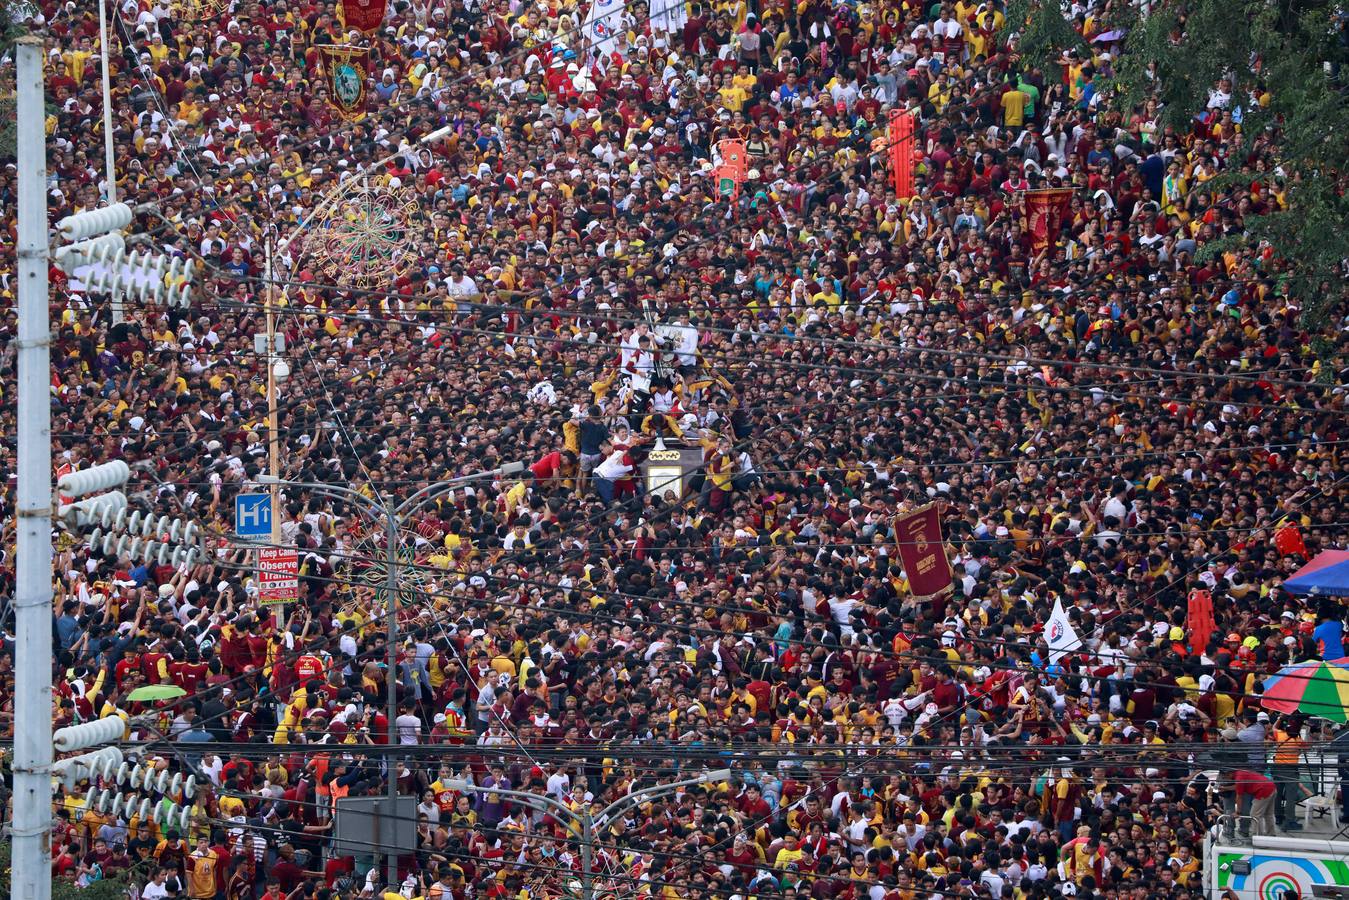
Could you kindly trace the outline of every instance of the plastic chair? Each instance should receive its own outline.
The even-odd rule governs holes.
[[[1306,764],[1313,774],[1312,783],[1318,786],[1316,793],[1300,801],[1304,808],[1304,827],[1310,828],[1314,814],[1321,816],[1329,815],[1332,828],[1338,831],[1340,827],[1338,793],[1340,786],[1338,758],[1332,755],[1315,754],[1309,753],[1304,756]]]

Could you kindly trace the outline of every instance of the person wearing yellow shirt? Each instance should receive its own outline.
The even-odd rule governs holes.
[[[813,295],[811,299],[812,305],[816,305],[823,301],[831,311],[836,311],[841,304],[841,298],[836,289],[831,279],[826,279],[820,291]]]
[[[188,897],[194,900],[213,900],[217,892],[217,875],[224,862],[218,853],[210,847],[208,839],[202,839],[197,844],[196,849],[187,859],[186,864],[188,872]]]
[[[940,71],[935,82],[929,87],[928,99],[936,108],[940,114],[950,102],[952,95],[952,86],[945,71]]]
[[[1012,84],[1010,88],[1003,96],[1000,102],[1002,108],[1004,125],[1009,128],[1021,128],[1025,123],[1026,112],[1030,101],[1029,95],[1016,84]]]
[[[222,819],[229,819],[239,816],[244,816],[246,812],[246,807],[244,801],[238,797],[226,794],[223,794],[218,798],[217,803],[219,814]]]
[[[1066,82],[1069,87],[1069,98],[1075,102],[1081,98],[1084,83],[1081,78],[1082,71],[1087,63],[1077,58],[1076,51],[1070,51],[1068,55],[1060,60],[1060,64],[1066,68]]]
[[[83,813],[79,821],[79,830],[87,834],[88,843],[89,847],[97,837],[100,828],[113,820],[109,814],[101,813],[95,808],[84,805]]]
[[[69,51],[65,54],[65,60],[67,71],[72,79],[79,83],[83,82],[85,64],[94,55],[88,37],[81,37],[76,48]]]
[[[748,95],[753,89],[757,83],[757,78],[753,74],[749,72],[748,66],[742,64],[732,79],[732,85],[741,89]]]
[[[744,89],[733,83],[722,87],[718,91],[722,106],[733,113],[741,112],[749,95]]]
[[[157,67],[163,64],[169,55],[169,47],[164,43],[162,35],[157,31],[151,33],[151,42],[147,50],[151,55],[154,65]]]
[[[298,686],[292,694],[291,701],[287,706],[281,720],[274,733],[273,744],[282,744],[289,743],[289,737],[291,732],[299,723],[308,707],[307,690],[302,686]],[[285,770],[281,769],[284,778]]]
[[[489,664],[492,669],[497,672],[505,675],[512,679],[516,678],[518,673],[516,664],[510,657],[510,656],[498,651],[492,657]]]
[[[199,123],[204,113],[204,107],[198,104],[195,95],[190,92],[184,95],[178,106],[177,115],[178,120],[194,126]]]
[[[802,857],[803,853],[799,846],[797,836],[791,832],[783,837],[782,846],[774,857],[773,868],[777,870],[785,870],[788,864],[799,861]]]

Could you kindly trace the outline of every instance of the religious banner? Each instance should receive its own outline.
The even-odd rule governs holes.
[[[1055,189],[1033,190],[1024,192],[1025,212],[1026,220],[1025,227],[1031,237],[1033,254],[1038,254],[1055,244],[1062,224],[1069,214],[1072,189],[1066,188]]]
[[[318,45],[324,71],[328,81],[331,101],[342,117],[352,121],[364,115],[366,103],[366,84],[370,69],[369,49],[350,46]]]
[[[916,139],[914,133],[914,117],[906,110],[894,109],[889,112],[888,139],[891,175],[896,195],[901,199],[908,199],[914,195],[914,167]]]
[[[953,574],[945,550],[938,505],[934,503],[925,505],[895,520],[895,537],[898,554],[912,593],[916,599],[927,599],[944,593],[951,589]]]
[[[728,139],[718,142],[717,148],[721,163],[713,172],[717,196],[726,197],[733,203],[738,197],[739,191],[747,176],[748,170],[748,159],[745,141],[736,139]]]
[[[384,20],[386,9],[386,0],[342,0],[338,5],[338,19],[346,30],[356,30],[366,34],[376,31]]]

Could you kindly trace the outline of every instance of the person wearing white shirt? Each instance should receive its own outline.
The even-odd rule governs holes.
[[[949,10],[943,9],[940,17],[932,26],[933,36],[942,41],[951,41],[959,37],[962,33],[962,26],[950,14]]]
[[[420,742],[421,726],[420,717],[406,711],[397,716],[396,722],[399,738],[399,744],[404,745],[415,745]]]
[[[449,296],[460,298],[465,298],[480,295],[480,289],[473,278],[465,274],[462,265],[456,264],[452,268],[451,276],[444,282]]]
[[[560,769],[548,777],[546,787],[547,793],[553,796],[560,801],[565,801],[571,790],[571,783],[570,774],[564,769]]]
[[[592,474],[594,486],[602,501],[607,504],[613,501],[616,491],[615,482],[630,475],[635,469],[631,458],[624,449],[612,449],[612,444],[605,443],[609,448],[606,458],[596,466]]]
[[[634,469],[630,458],[626,456],[626,450],[613,450],[594,470],[594,476],[611,480],[618,480],[630,474]]]
[[[141,891],[142,900],[166,900],[172,894],[167,884],[168,869],[159,867],[151,879]]]

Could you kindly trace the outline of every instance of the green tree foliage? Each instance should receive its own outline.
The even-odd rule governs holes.
[[[82,888],[66,880],[57,880],[52,882],[52,900],[127,900],[128,880],[125,872],[117,875],[96,881]],[[12,845],[7,840],[0,844],[0,896],[10,897],[12,871],[11,855]]]
[[[1201,252],[1235,258],[1233,277],[1270,279],[1300,300],[1304,327],[1316,336],[1317,353],[1325,359],[1331,348],[1336,317],[1345,301],[1346,262],[1349,258],[1349,50],[1343,5],[1327,0],[1156,0],[1147,4],[1107,2],[1091,36],[1109,28],[1125,31],[1124,50],[1105,89],[1108,103],[1126,118],[1151,98],[1160,106],[1159,126],[1186,135],[1194,129],[1195,117],[1207,113],[1215,90],[1226,89],[1242,118],[1242,146],[1227,157],[1225,170],[1198,188],[1211,193],[1222,209],[1237,211],[1255,182],[1263,182],[1266,193],[1282,195],[1285,206],[1262,215],[1243,214],[1244,235],[1210,242]],[[1023,58],[1052,72],[1062,52],[1083,46],[1083,18],[1070,22],[1056,0],[1010,0],[1005,26],[1020,36],[1018,48]]]
[[[16,129],[15,120],[17,109],[15,97],[14,72],[12,61],[12,52],[14,41],[21,32],[21,28],[15,20],[14,12],[15,8],[4,0],[0,0],[0,159],[14,158],[15,150]]]

